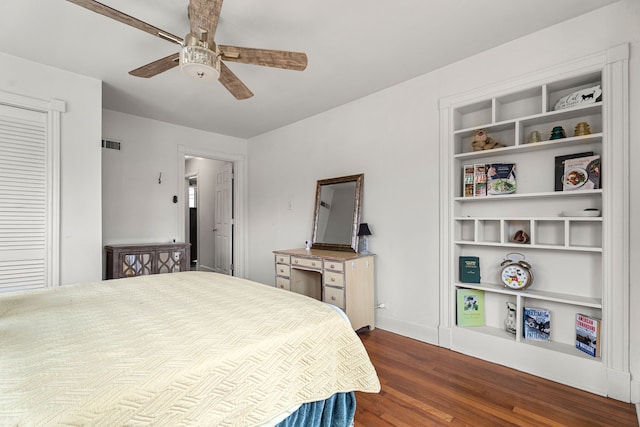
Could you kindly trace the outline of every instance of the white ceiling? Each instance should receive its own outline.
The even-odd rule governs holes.
[[[178,46],[63,0],[0,0],[0,51],[52,66],[103,80],[103,104],[105,108],[208,131],[245,138],[261,134],[367,95],[546,27],[612,3],[617,0],[246,0],[225,0],[215,38],[219,44],[306,52],[309,61],[307,69],[301,72],[233,63],[226,64],[255,93],[251,99],[238,101],[218,82],[208,83],[191,79],[175,68],[150,79],[129,76],[128,71],[178,51]],[[181,37],[188,32],[187,0],[102,0],[105,4]]]

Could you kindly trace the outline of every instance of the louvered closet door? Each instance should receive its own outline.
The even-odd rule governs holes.
[[[47,238],[47,146],[47,113],[0,105],[0,292],[16,289],[28,289],[45,287]]]

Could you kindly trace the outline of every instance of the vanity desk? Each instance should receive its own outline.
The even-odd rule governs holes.
[[[309,296],[318,300],[332,304],[342,309],[347,315],[355,331],[367,326],[369,330],[374,330],[374,256],[370,254],[360,254],[352,252],[301,248],[303,249],[279,250],[272,251],[275,255],[276,287]]]

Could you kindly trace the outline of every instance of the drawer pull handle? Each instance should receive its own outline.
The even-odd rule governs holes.
[[[332,301],[336,301],[336,297],[334,296],[332,296],[331,299]]]
[[[315,268],[316,263],[314,262],[312,262],[312,266],[314,266]]]
[[[295,263],[298,264],[298,260],[295,260]]]
[[[333,269],[335,269],[335,265],[334,264],[330,264],[330,268]]]
[[[280,269],[280,272],[282,273],[285,271],[282,269]]]
[[[331,277],[330,280],[333,282],[335,282],[335,277]]]

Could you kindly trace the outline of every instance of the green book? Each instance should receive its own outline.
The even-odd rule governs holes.
[[[457,291],[457,325],[462,327],[467,326],[485,326],[484,298],[484,291],[472,289],[458,288]]]
[[[475,256],[459,256],[459,278],[460,282],[469,283],[480,283],[481,279],[480,274],[480,264],[479,257]]]

